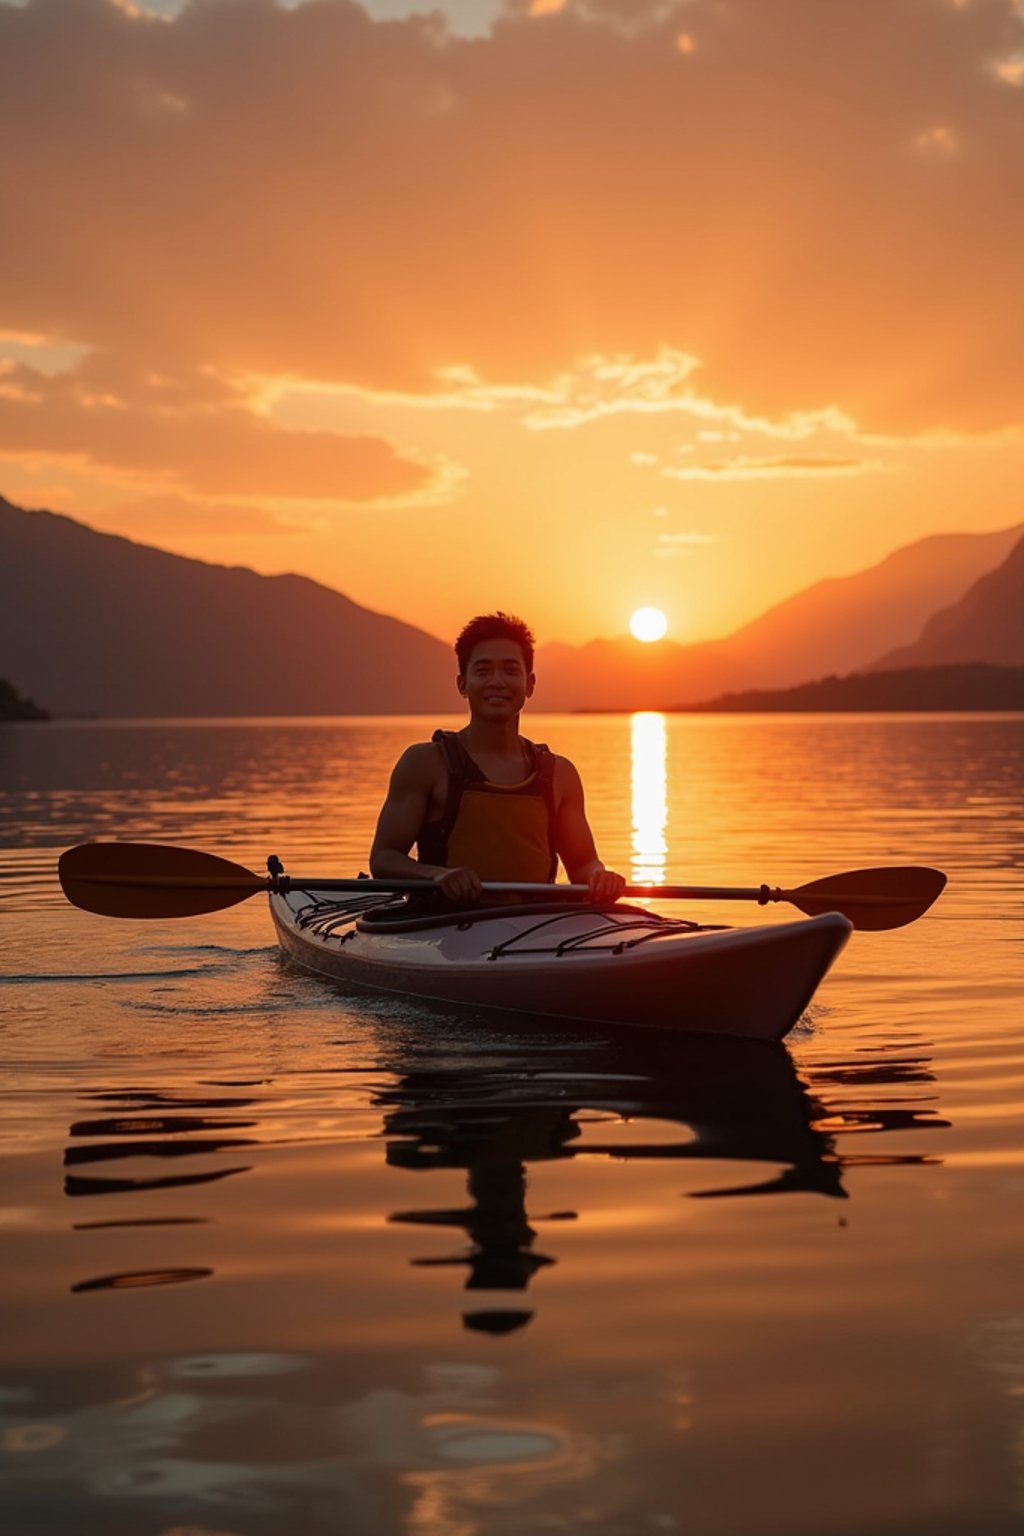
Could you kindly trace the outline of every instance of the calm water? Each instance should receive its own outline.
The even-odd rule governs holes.
[[[1024,1088],[1022,912],[1024,718],[637,718],[535,718],[529,729],[578,761],[605,859],[639,876],[708,883],[795,883],[862,865],[921,862],[945,868],[951,884],[932,914],[898,933],[855,935],[787,1047],[553,1030],[346,998],[278,958],[263,901],[179,924],[112,922],[67,907],[54,880],[57,851],[87,838],[139,838],[205,848],[258,868],[276,851],[294,874],[358,872],[393,757],[428,726],[409,720],[59,725],[0,729],[0,873],[4,902],[0,1040],[0,1527],[6,1536],[520,1536],[536,1532],[972,1536],[1024,1531]],[[757,909],[716,907],[707,920],[770,920]]]

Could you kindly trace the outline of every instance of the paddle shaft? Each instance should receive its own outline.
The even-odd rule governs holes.
[[[642,899],[755,901],[762,905],[791,899],[798,893],[764,885],[756,887],[691,886],[653,884],[649,885],[627,885],[622,893],[625,898]],[[348,880],[325,878],[307,880],[285,875],[263,882],[268,889],[284,893],[293,889],[312,893],[335,891],[413,893],[431,887],[432,881],[405,880]],[[577,883],[554,883],[485,881],[481,883],[484,894],[515,894],[527,896],[547,896],[554,899],[588,896],[589,886]],[[856,904],[877,904],[879,897],[859,894],[830,893],[831,899]],[[912,903],[917,897],[887,897],[886,902]]]
[[[292,890],[314,893],[347,892],[365,894],[423,893],[433,885],[432,880],[317,877],[303,878],[290,875],[237,877],[213,875],[163,875],[91,873],[87,878],[90,884],[160,889],[191,889],[255,894],[260,891],[285,894]],[[800,893],[766,885],[755,887],[692,886],[655,884],[625,886],[624,897],[642,899],[755,901],[762,905],[791,899]],[[485,894],[514,894],[528,896],[548,896],[554,899],[588,896],[589,886],[577,883],[483,881],[481,888]],[[879,897],[861,894],[829,893],[832,900],[857,904],[877,904]],[[913,904],[918,898],[886,895],[886,903]]]
[[[193,916],[226,908],[262,893],[350,893],[358,896],[428,894],[437,888],[432,880],[317,877],[301,878],[286,874],[276,857],[268,861],[272,873],[261,875],[215,855],[166,845],[95,843],[68,849],[59,859],[59,874],[66,896],[80,908],[105,916],[148,918]],[[841,910],[858,929],[899,927],[915,920],[933,903],[946,882],[940,871],[913,867],[858,869],[817,880],[791,891],[765,885],[740,887],[627,884],[624,896],[652,900],[789,902],[808,915]],[[483,895],[535,897],[550,901],[588,899],[589,887],[580,883],[484,881]]]

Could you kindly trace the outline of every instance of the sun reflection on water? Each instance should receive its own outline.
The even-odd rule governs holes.
[[[662,883],[665,878],[667,847],[666,835],[667,819],[666,723],[664,714],[656,712],[642,712],[631,715],[632,853],[631,860],[632,881],[637,884]]]

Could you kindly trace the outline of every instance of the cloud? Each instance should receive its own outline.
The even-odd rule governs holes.
[[[39,373],[50,374],[65,372],[83,360],[89,353],[88,347],[70,345],[54,338],[30,334],[8,333],[0,335],[0,369],[8,371],[12,362],[24,362]]]
[[[820,456],[790,457],[755,457],[740,455],[728,460],[664,467],[661,472],[667,478],[682,480],[728,481],[773,478],[804,478],[823,475],[860,475],[885,471],[886,467],[881,461]]]
[[[684,546],[693,547],[713,544],[719,542],[718,536],[696,531],[664,533],[658,535],[658,543],[667,546]]]
[[[656,558],[663,559],[688,557],[697,550],[719,543],[719,536],[697,531],[661,532],[657,537],[654,551]]]
[[[528,384],[489,384],[478,377],[473,369],[462,365],[435,370],[436,387],[428,393],[359,387],[351,384],[319,385],[269,379],[254,381],[254,386],[267,413],[284,418],[310,407],[342,407],[352,400],[377,408],[395,408],[431,412],[466,411],[492,413],[502,409],[541,404],[556,406],[564,403],[565,397],[557,385],[545,387]]]
[[[319,0],[286,10],[263,0],[198,0],[167,20],[100,0],[33,0],[21,9],[0,5],[0,133],[19,148],[0,167],[0,190],[11,234],[0,249],[0,327],[139,357],[167,375],[207,367],[220,377],[261,376],[430,397],[454,368],[498,388],[559,379],[582,358],[633,357],[654,366],[668,353],[700,362],[701,393],[758,420],[781,421],[829,402],[866,432],[991,431],[1024,422],[1024,318],[1016,253],[1024,246],[1024,155],[1017,74],[1023,33],[1014,0],[772,0],[567,1],[563,6],[509,3],[487,37],[457,36],[435,15],[376,25],[354,0]],[[45,434],[24,402],[4,400],[3,441],[61,438],[119,463],[166,454],[190,482],[218,495],[299,475],[311,496],[349,480],[362,496],[422,473],[382,443],[294,442],[228,414],[205,434],[193,418],[190,439],[147,414],[139,441],[67,400],[50,403],[61,428]],[[252,466],[218,470],[215,439]]]
[[[692,381],[699,360],[665,347],[653,359],[597,355],[577,360],[572,368],[542,383],[492,383],[480,378],[471,367],[452,366],[435,371],[436,388],[427,393],[362,388],[350,384],[328,386],[269,380],[253,380],[252,387],[267,412],[284,420],[301,416],[309,409],[338,407],[354,401],[373,407],[429,411],[515,412],[529,431],[572,430],[614,416],[633,414],[648,416],[680,413],[697,423],[713,423],[695,433],[700,441],[738,440],[745,433],[802,441],[826,430],[846,437],[858,435],[856,424],[834,407],[795,412],[780,420],[748,416],[740,406],[725,404],[701,395]],[[657,461],[639,450],[630,456],[637,464]]]
[[[1020,54],[1003,59],[996,66],[996,74],[1003,82],[1019,88],[1024,85],[1024,51]]]
[[[0,452],[80,456],[98,469],[120,471],[131,477],[162,479],[189,491],[210,495],[306,498],[361,502],[425,491],[435,473],[429,465],[399,456],[388,443],[370,436],[346,436],[325,431],[285,429],[259,416],[241,390],[208,371],[191,369],[169,374],[126,363],[124,358],[92,356],[75,368],[49,377],[28,366],[9,361],[0,375]]]
[[[552,381],[536,398],[541,402],[522,419],[525,426],[534,431],[574,429],[608,417],[631,413],[648,416],[679,412],[696,423],[713,423],[696,434],[703,440],[738,439],[743,432],[801,441],[825,430],[847,435],[856,434],[856,424],[834,407],[793,412],[779,421],[750,415],[739,405],[722,403],[698,392],[694,378],[700,365],[696,358],[663,346],[656,357],[646,360],[628,356],[594,357],[580,360],[575,368]]]
[[[957,134],[947,126],[937,125],[916,136],[914,143],[916,148],[926,153],[942,155],[956,155],[961,147]]]

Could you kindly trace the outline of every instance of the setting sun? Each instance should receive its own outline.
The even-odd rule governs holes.
[[[658,607],[640,607],[632,614],[629,624],[630,631],[635,639],[645,642],[653,642],[662,638],[667,630],[667,621],[664,613]]]

